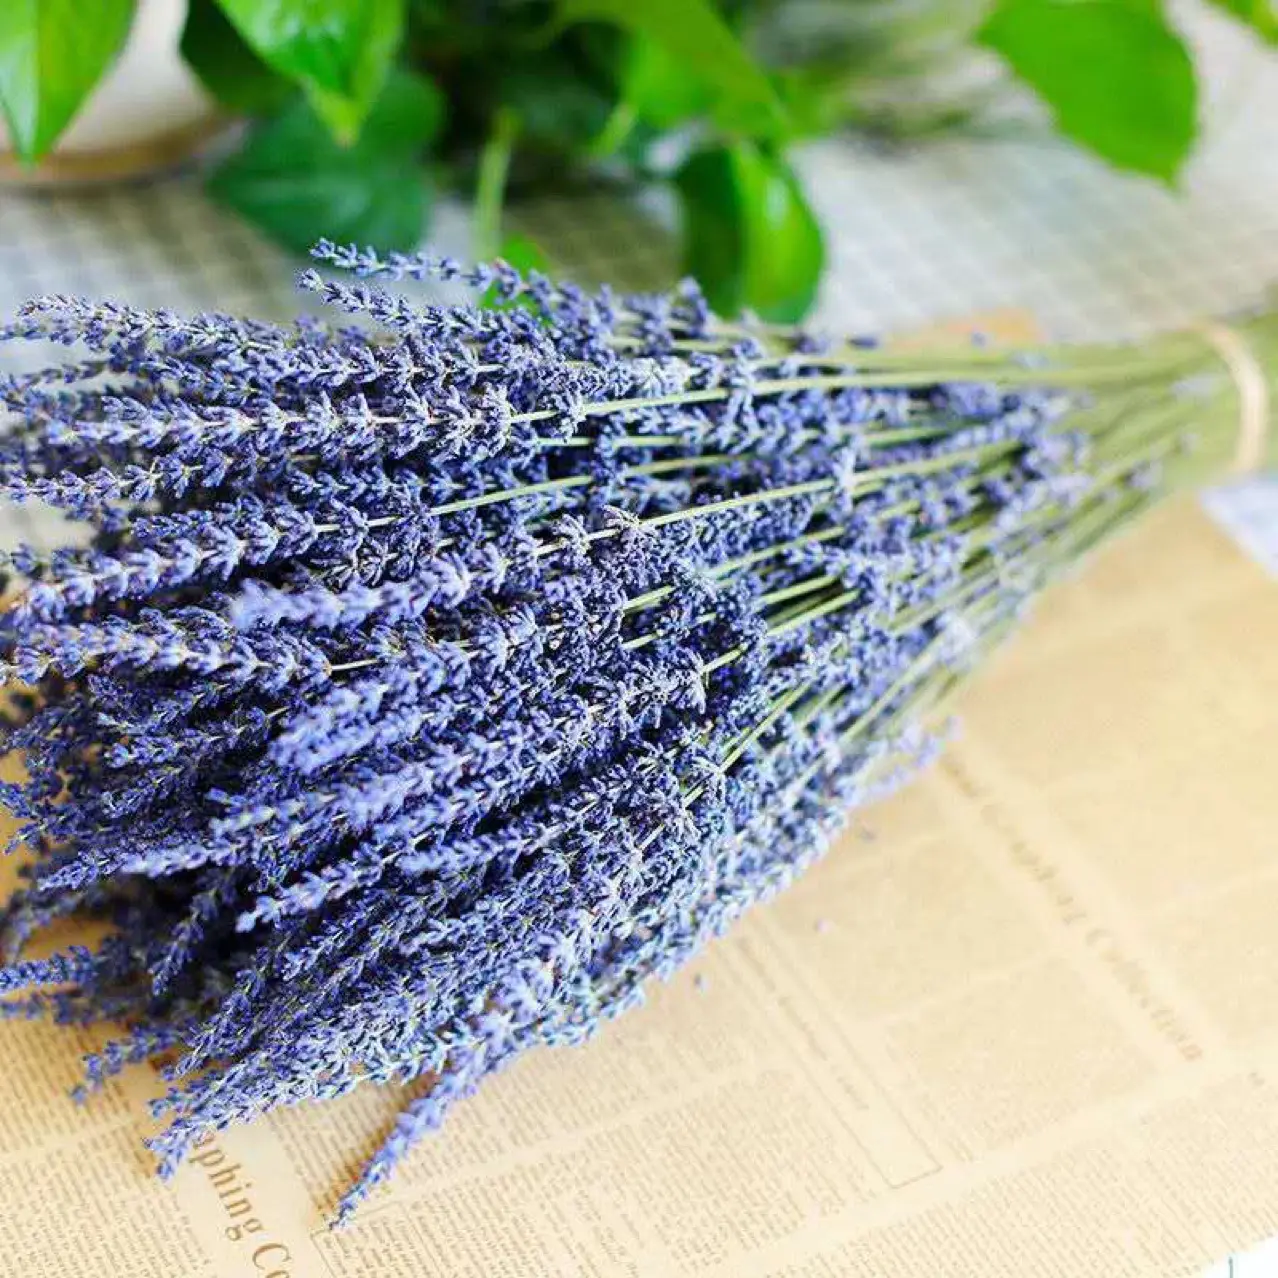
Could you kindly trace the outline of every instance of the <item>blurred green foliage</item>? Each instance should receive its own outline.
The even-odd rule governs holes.
[[[698,277],[717,310],[788,321],[801,317],[816,296],[824,261],[821,231],[788,156],[797,143],[849,129],[898,144],[948,130],[989,127],[989,83],[975,88],[958,73],[990,55],[1040,98],[1059,132],[1117,167],[1174,184],[1197,133],[1197,85],[1192,55],[1160,0],[191,0],[181,52],[212,95],[230,112],[252,119],[243,147],[209,176],[210,191],[284,245],[300,251],[322,235],[396,250],[414,246],[427,231],[432,190],[444,183],[475,194],[475,252],[540,261],[538,246],[502,235],[502,208],[522,192],[579,179],[669,189],[681,209],[686,269]],[[123,45],[134,0],[5,0],[0,7],[0,104],[18,157],[33,164],[51,148]],[[1278,44],[1275,0],[1203,0]]]

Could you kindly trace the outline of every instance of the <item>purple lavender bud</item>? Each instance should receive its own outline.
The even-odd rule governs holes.
[[[2,1016],[125,1021],[131,1029],[88,1060],[86,1092],[128,1066],[174,1050],[155,1149],[167,1174],[205,1131],[300,1100],[340,1096],[364,1082],[432,1078],[341,1204],[344,1217],[482,1080],[534,1046],[580,1043],[820,856],[846,813],[925,764],[937,745],[908,726],[1021,612],[1037,586],[1173,481],[1173,445],[1204,406],[1176,391],[1188,372],[1181,347],[1170,362],[1165,429],[1098,430],[1095,395],[1026,386],[1026,361],[965,351],[912,370],[865,339],[846,343],[716,321],[693,285],[663,297],[620,297],[494,267],[321,244],[315,258],[355,278],[306,271],[301,281],[337,318],[287,326],[54,299],[31,305],[4,336],[87,347],[89,356],[0,382],[12,423],[0,446],[0,488],[11,498],[52,502],[86,525],[82,545],[7,559],[27,581],[4,626],[6,667],[33,685],[3,716],[7,748],[23,751],[28,778],[0,786],[35,858],[0,916]],[[45,927],[82,912],[107,921],[106,941],[37,961],[23,956]],[[421,304],[386,285],[437,278],[522,301],[511,309]]]

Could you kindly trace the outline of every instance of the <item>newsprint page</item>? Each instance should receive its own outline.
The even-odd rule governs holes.
[[[66,1097],[98,1035],[25,1022],[0,1024],[0,1273],[6,1278],[707,1278],[1091,1278],[1191,1274],[1278,1231],[1278,588],[1188,501],[1163,510],[1057,589],[960,701],[961,732],[938,766],[910,791],[868,812],[813,873],[583,1049],[535,1052],[483,1088],[344,1232],[326,1227],[337,1196],[396,1114],[403,1091],[369,1088],[337,1103],[294,1110],[205,1140],[172,1184],[160,1184],[142,1142],[159,1080],[149,1067],[127,1074],[82,1108]]]

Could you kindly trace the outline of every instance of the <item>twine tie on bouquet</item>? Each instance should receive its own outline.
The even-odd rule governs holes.
[[[1240,409],[1239,429],[1233,467],[1234,474],[1240,476],[1253,474],[1262,469],[1265,457],[1270,408],[1268,384],[1263,370],[1252,348],[1236,330],[1220,322],[1208,321],[1196,325],[1197,330],[1225,364],[1238,392]]]

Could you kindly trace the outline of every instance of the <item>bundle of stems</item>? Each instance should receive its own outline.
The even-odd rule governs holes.
[[[1258,461],[1278,357],[1278,315],[1261,313],[1129,345],[905,350],[714,318],[694,288],[657,298],[590,294],[512,270],[320,245],[316,256],[349,274],[301,277],[340,318],[285,326],[52,299],[30,304],[7,335],[81,348],[73,361],[7,379],[0,485],[11,499],[50,502],[87,526],[87,539],[45,556],[27,547],[11,556],[22,585],[4,620],[12,694],[6,738],[27,769],[0,797],[23,820],[24,878],[0,915],[0,1015],[121,1024],[120,1036],[87,1060],[85,1094],[130,1064],[161,1057],[170,1086],[154,1109],[168,1121],[151,1143],[167,1173],[205,1132],[297,1100],[338,1096],[365,1082],[417,1081],[399,1121],[340,1204],[343,1217],[456,1102],[530,1046],[579,1042],[820,856],[851,811],[896,784],[935,751],[937,713],[969,668],[1013,628],[1040,588],[1169,493]],[[429,276],[462,281],[509,303],[488,309],[415,303],[386,284]],[[28,944],[68,916],[105,920],[102,943],[29,958]]]

